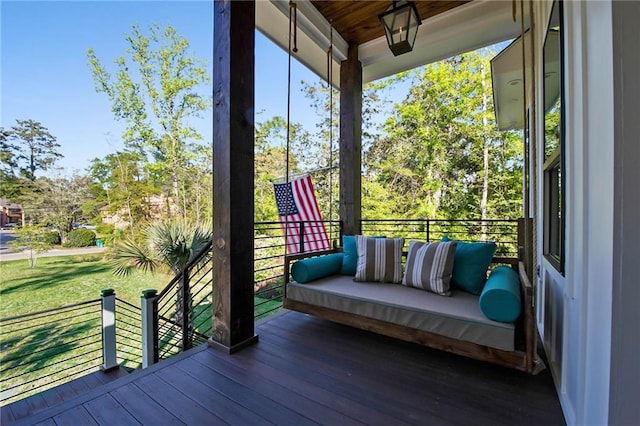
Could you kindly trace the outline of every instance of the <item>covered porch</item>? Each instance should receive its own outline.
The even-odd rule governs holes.
[[[380,336],[294,312],[286,312],[258,323],[255,327],[261,341],[231,356],[202,345],[151,367],[119,379],[60,404],[41,405],[40,410],[24,417],[16,417],[9,406],[2,409],[2,425],[21,424],[61,425],[66,424],[392,424],[556,425],[565,423],[549,370],[535,376]]]

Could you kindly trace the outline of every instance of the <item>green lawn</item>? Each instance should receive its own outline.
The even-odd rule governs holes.
[[[23,314],[99,298],[101,289],[114,288],[117,297],[139,307],[141,291],[150,288],[160,290],[170,281],[171,277],[161,273],[149,274],[137,271],[125,278],[115,276],[106,262],[102,260],[101,255],[79,255],[73,256],[47,257],[38,259],[38,268],[30,269],[26,260],[0,262],[0,318]]]

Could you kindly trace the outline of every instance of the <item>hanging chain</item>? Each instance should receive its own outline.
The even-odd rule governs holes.
[[[333,53],[333,29],[332,22],[330,22],[330,45],[327,51],[327,82],[329,93],[329,123],[330,127],[329,132],[329,226],[330,230],[329,235],[333,236],[333,155],[333,85],[332,87],[333,73],[332,61]]]

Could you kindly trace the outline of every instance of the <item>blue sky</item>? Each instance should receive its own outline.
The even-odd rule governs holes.
[[[41,122],[57,139],[64,157],[59,163],[66,175],[75,170],[84,171],[93,157],[101,157],[122,147],[120,137],[123,127],[112,115],[109,102],[105,94],[96,92],[86,56],[88,47],[95,49],[97,57],[106,65],[125,53],[126,46],[124,34],[130,31],[132,24],[137,24],[143,29],[152,23],[175,27],[180,35],[190,40],[192,56],[206,59],[210,65],[213,50],[212,1],[165,1],[119,2],[51,1],[39,2],[2,0],[0,12],[1,67],[0,82],[0,126],[7,128],[13,126],[16,119],[31,119]],[[256,121],[262,121],[275,115],[286,117],[287,54],[256,31],[256,111],[265,111],[256,117]],[[318,118],[301,92],[300,80],[319,81],[318,77],[300,64],[292,66],[292,121],[302,122],[310,131]],[[209,118],[193,122],[207,142],[211,140],[212,129]]]

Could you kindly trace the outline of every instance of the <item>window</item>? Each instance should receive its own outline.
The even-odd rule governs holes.
[[[563,62],[562,47],[562,1],[555,1],[553,7],[544,44],[544,109],[545,113],[544,118],[544,198],[544,256],[559,272],[564,273],[564,241],[565,237],[564,212],[564,138]]]

